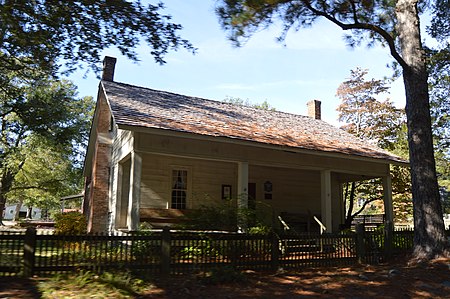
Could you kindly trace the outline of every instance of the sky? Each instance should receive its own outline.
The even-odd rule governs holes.
[[[198,49],[195,55],[183,49],[168,53],[165,59],[167,63],[163,65],[157,64],[143,43],[138,49],[140,62],[134,63],[113,49],[107,49],[102,54],[117,58],[114,81],[192,96],[221,101],[228,97],[235,97],[255,103],[266,101],[277,110],[297,114],[306,115],[306,102],[315,99],[322,101],[322,119],[338,126],[336,109],[340,102],[335,94],[340,83],[349,78],[351,70],[359,67],[370,70],[367,79],[391,76],[393,72],[387,65],[393,61],[387,49],[380,47],[368,48],[363,46],[352,49],[345,45],[342,30],[329,22],[321,21],[309,28],[289,32],[284,44],[276,41],[281,32],[281,27],[276,25],[256,33],[240,48],[235,48],[227,38],[227,33],[221,29],[218,19],[214,12],[215,0],[164,0],[166,8],[162,12],[173,17],[172,21],[180,24],[184,27],[179,33],[183,38],[187,39]],[[94,73],[90,72],[85,77],[85,70],[76,72],[68,77],[78,86],[79,96],[92,96],[96,99],[99,80]],[[404,108],[405,99],[402,79],[398,79],[392,86],[390,94],[386,95],[381,99],[390,98],[400,108]]]

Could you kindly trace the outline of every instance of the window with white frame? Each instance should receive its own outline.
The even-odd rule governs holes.
[[[176,169],[178,170],[172,170],[172,179],[171,204],[171,208],[176,209],[186,209],[187,195],[187,190],[188,182],[187,184],[188,174],[188,170]]]

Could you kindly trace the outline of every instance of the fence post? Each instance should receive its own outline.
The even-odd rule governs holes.
[[[26,230],[24,242],[24,246],[23,267],[23,273],[24,277],[32,277],[33,275],[34,265],[35,259],[36,237],[36,229],[33,227],[28,227]]]
[[[170,272],[170,261],[171,241],[170,230],[168,226],[164,227],[162,232],[161,253],[161,266],[162,276],[166,277],[169,276]]]
[[[273,230],[270,235],[271,239],[271,262],[272,268],[274,271],[278,270],[279,266],[279,239],[277,235]]]
[[[386,259],[387,259],[391,258],[393,251],[393,234],[394,230],[393,223],[390,221],[386,221],[385,225],[384,236],[384,254]]]
[[[356,235],[356,251],[357,259],[358,263],[363,263],[365,256],[365,239],[364,241],[365,235],[364,237],[365,232],[365,228],[363,224],[359,223],[355,225]]]

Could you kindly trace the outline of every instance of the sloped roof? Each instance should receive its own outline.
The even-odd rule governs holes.
[[[117,125],[144,127],[217,137],[223,137],[238,140],[256,142],[264,144],[333,153],[339,153],[386,160],[404,163],[404,160],[323,121],[304,116],[281,112],[258,109],[178,94],[109,81],[101,81],[102,86],[111,107],[113,116]]]

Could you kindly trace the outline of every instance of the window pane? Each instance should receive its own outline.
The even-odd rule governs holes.
[[[187,187],[187,170],[173,170],[172,173],[172,183],[171,204],[171,208],[176,209],[186,209]]]

